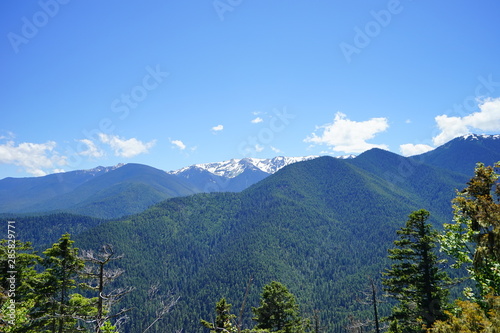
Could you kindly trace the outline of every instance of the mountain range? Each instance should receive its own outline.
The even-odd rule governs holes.
[[[168,198],[206,192],[238,192],[254,184],[287,165],[315,157],[277,157],[269,159],[244,158],[215,163],[199,164],[173,171],[167,172],[149,166],[138,164],[121,164],[111,167],[98,167],[93,169],[54,174],[42,177],[14,178],[7,178],[0,180],[0,213],[41,213],[62,211],[102,218],[115,218],[140,212],[152,205]]]
[[[304,157],[277,157],[269,159],[243,158],[214,163],[198,164],[167,172],[149,166],[131,163],[108,167],[99,167],[92,169],[53,174],[44,177],[8,178],[0,180],[0,213],[42,213],[62,211],[102,218],[113,218],[138,213],[154,204],[172,197],[214,192],[239,192],[269,176],[287,165],[316,158],[316,156]],[[412,171],[403,168],[413,168],[415,163],[423,163],[470,175],[477,160],[490,164],[500,160],[500,135],[480,135],[470,134],[453,140],[429,152],[404,160],[407,165],[400,164],[401,171],[387,177],[394,177],[395,182],[403,173]],[[339,157],[357,163],[354,154]],[[386,174],[386,170],[378,170]]]
[[[326,332],[343,332],[350,316],[362,319],[369,318],[371,308],[356,301],[367,287],[369,276],[380,282],[380,274],[387,266],[387,251],[412,211],[423,208],[431,212],[430,222],[438,228],[452,219],[451,200],[473,175],[475,163],[480,162],[490,165],[500,160],[500,136],[471,135],[458,138],[428,153],[411,157],[405,157],[380,149],[369,150],[354,158],[342,159],[328,157],[306,158],[276,169],[270,174],[257,167],[252,160],[235,160],[217,165],[199,165],[169,173],[146,166],[128,164],[119,167],[94,169],[94,176],[69,173],[60,175],[72,185],[54,184],[53,175],[39,178],[37,186],[47,194],[52,187],[61,201],[73,202],[77,193],[87,193],[99,182],[102,207],[111,206],[123,212],[130,208],[123,206],[136,191],[138,201],[147,187],[170,192],[171,198],[155,203],[139,213],[109,221],[62,213],[39,216],[10,216],[23,240],[46,244],[56,241],[57,235],[70,230],[80,249],[96,249],[109,242],[124,256],[117,264],[127,272],[117,283],[117,287],[133,286],[137,290],[125,299],[123,306],[132,306],[131,319],[123,329],[128,332],[143,332],[156,310],[147,299],[150,285],[157,285],[160,291],[171,290],[181,297],[174,310],[149,332],[173,332],[182,329],[187,332],[204,332],[198,320],[213,318],[215,302],[224,296],[233,306],[235,314],[242,306],[248,281],[252,281],[243,320],[245,327],[251,326],[251,306],[257,306],[261,287],[273,280],[282,282],[297,296],[302,312],[311,317],[318,312]],[[197,175],[211,175],[235,180],[251,170],[265,173],[264,178],[240,191],[211,191],[190,195],[180,194],[199,191],[204,184],[199,177],[197,186],[189,182]],[[387,314],[390,304],[381,305],[381,315]]]

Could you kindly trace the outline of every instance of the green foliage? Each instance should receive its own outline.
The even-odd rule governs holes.
[[[211,333],[222,332],[231,333],[235,333],[238,331],[233,319],[237,317],[230,313],[232,305],[226,302],[225,298],[221,298],[216,304],[216,317],[214,322],[210,322],[202,319],[200,322],[204,327],[209,328]]]
[[[36,254],[30,242],[22,242],[18,240],[0,240],[0,290],[6,291],[6,294],[14,294],[15,300],[19,302],[25,301],[31,297],[39,279],[40,281],[40,274],[35,270],[35,266],[41,262],[41,257]],[[9,292],[11,285],[12,277],[14,277],[15,285],[15,291]]]
[[[77,323],[79,318],[83,318],[95,311],[90,300],[86,300],[82,295],[72,293],[78,286],[76,279],[77,279],[84,266],[83,260],[78,257],[78,249],[75,248],[69,234],[64,234],[54,245],[43,252],[44,256],[41,263],[45,269],[42,274],[43,279],[37,287],[35,298],[37,302],[35,306],[35,311],[31,314],[35,320],[34,327],[43,330],[49,330],[53,332],[61,332],[72,331]]]
[[[252,309],[255,316],[253,319],[257,322],[256,328],[263,329],[267,329],[272,332],[293,333],[303,332],[303,325],[301,317],[299,315],[299,307],[293,294],[289,292],[287,288],[279,282],[274,281],[264,286],[260,302],[260,306]]]
[[[103,333],[118,333],[116,326],[112,325],[109,321],[106,321],[102,327],[101,325],[100,332]]]
[[[0,299],[0,328],[1,332],[9,333],[24,332],[28,332],[23,329],[29,324],[29,313],[34,305],[34,300],[28,300],[21,302],[14,302],[13,298],[6,297],[3,294]]]
[[[485,311],[479,304],[471,301],[466,301],[456,300],[456,307],[452,312],[448,312],[448,320],[436,322],[432,328],[427,331],[430,333],[473,333],[477,332],[484,333],[498,333],[500,330],[500,297],[498,296],[486,295],[485,301],[489,310]]]
[[[3,332],[20,332],[22,329],[30,324],[29,315],[35,305],[35,297],[38,284],[42,277],[35,269],[36,265],[41,261],[41,257],[36,254],[29,242],[22,242],[10,239],[0,241],[0,326]]]
[[[437,233],[426,221],[430,214],[425,210],[419,210],[411,213],[405,226],[396,232],[400,238],[393,243],[397,247],[389,250],[389,258],[395,262],[384,274],[386,277],[383,283],[388,294],[398,302],[388,320],[397,322],[393,324],[393,331],[412,332],[421,332],[424,325],[430,327],[434,321],[445,318],[444,312],[447,290],[442,287],[448,280],[447,274],[439,269],[439,262],[434,251],[437,241]],[[396,323],[399,329],[395,330]]]
[[[38,333],[43,332],[68,332],[87,331],[80,325],[79,320],[84,320],[96,314],[96,298],[88,298],[78,293],[74,292],[78,285],[77,279],[84,265],[83,261],[78,256],[78,249],[74,247],[69,234],[65,234],[51,247],[43,252],[44,256],[40,257],[34,253],[30,243],[15,242],[15,247],[6,241],[2,242],[0,249],[2,268],[0,272],[0,279],[3,295],[0,300],[1,313],[0,317],[4,320],[3,331],[12,332]],[[8,259],[11,250],[14,254],[14,259]],[[44,268],[40,272],[36,269]],[[9,266],[12,262],[13,266]]]
[[[493,167],[478,163],[476,167],[474,177],[469,180],[465,189],[457,193],[457,197],[453,200],[454,204],[454,224],[445,224],[445,233],[439,238],[444,251],[455,259],[454,267],[466,266],[471,278],[476,282],[482,296],[484,296],[492,291],[498,296],[500,292],[500,206],[498,202],[500,195],[500,187],[498,181],[499,175]],[[500,168],[500,163],[496,163],[496,168]],[[469,290],[468,295],[472,296]]]

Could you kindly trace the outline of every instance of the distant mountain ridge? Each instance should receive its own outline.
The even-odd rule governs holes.
[[[315,158],[315,155],[306,157],[277,157],[269,159],[244,158],[215,163],[199,164],[168,172],[144,165],[131,163],[107,167],[99,166],[92,169],[53,174],[41,177],[15,178],[7,178],[0,180],[0,213],[23,213],[68,212],[102,218],[114,218],[141,212],[157,202],[173,197],[190,195],[205,192],[238,192],[243,190],[290,164]]]
[[[270,159],[247,158],[239,159],[233,159],[221,162],[198,164],[186,167],[173,171],[167,172],[176,175],[182,175],[194,169],[198,169],[207,171],[217,176],[220,176],[228,178],[234,178],[243,173],[247,169],[257,169],[268,174],[272,174],[284,167],[290,164],[308,160],[319,157],[320,156],[288,157],[281,156]]]
[[[144,165],[131,163],[105,167],[100,166],[92,169],[53,174],[41,177],[15,178],[7,178],[0,180],[0,213],[28,213],[67,212],[87,215],[100,218],[116,218],[126,215],[139,213],[154,204],[173,197],[215,192],[240,192],[291,164],[305,162],[316,158],[319,156],[291,157],[279,157],[264,159],[251,158],[233,159],[221,162],[197,164],[168,172]],[[407,167],[414,169],[416,164],[425,164],[454,172],[469,177],[473,174],[475,163],[480,162],[490,165],[500,160],[500,135],[483,135],[469,134],[455,139],[429,152],[407,158],[393,153],[388,155],[379,153],[375,150],[365,152],[358,157],[351,155],[341,156],[336,158],[386,175],[394,181],[407,176]],[[366,161],[367,154],[380,157],[370,160],[370,165]],[[392,163],[382,161],[391,156]],[[390,172],[395,167],[399,168]]]
[[[158,202],[172,197],[190,195],[201,191],[182,179],[155,168],[144,165],[130,163],[111,167],[99,167],[92,169],[53,174],[41,177],[21,178],[6,178],[0,181],[0,213],[33,213],[56,212],[62,211],[102,218],[114,218],[126,215],[137,213]]]
[[[419,162],[428,164],[456,172],[464,174],[470,177],[474,172],[474,168],[477,162],[481,162],[487,165],[492,165],[500,160],[500,135],[488,135],[468,134],[456,138],[431,151],[418,155],[412,156],[411,159]]]

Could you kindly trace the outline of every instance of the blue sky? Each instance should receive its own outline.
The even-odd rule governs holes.
[[[294,0],[99,1],[55,0],[25,1],[7,0],[0,3],[0,75],[2,82],[0,105],[0,177],[22,177],[125,163],[141,163],[165,170],[173,170],[187,165],[247,157],[257,157],[358,154],[373,147],[380,147],[402,155],[411,155],[431,149],[467,132],[500,134],[500,3],[496,1],[423,1],[399,0],[370,1]]]

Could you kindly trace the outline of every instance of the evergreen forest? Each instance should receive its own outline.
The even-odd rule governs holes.
[[[324,157],[291,165],[238,193],[204,193],[176,197],[157,203],[141,213],[111,220],[59,212],[25,215],[2,215],[3,239],[1,244],[0,307],[0,331],[5,332],[304,332],[496,332],[500,324],[500,208],[499,165],[478,164],[468,175],[374,148],[350,161]]]

